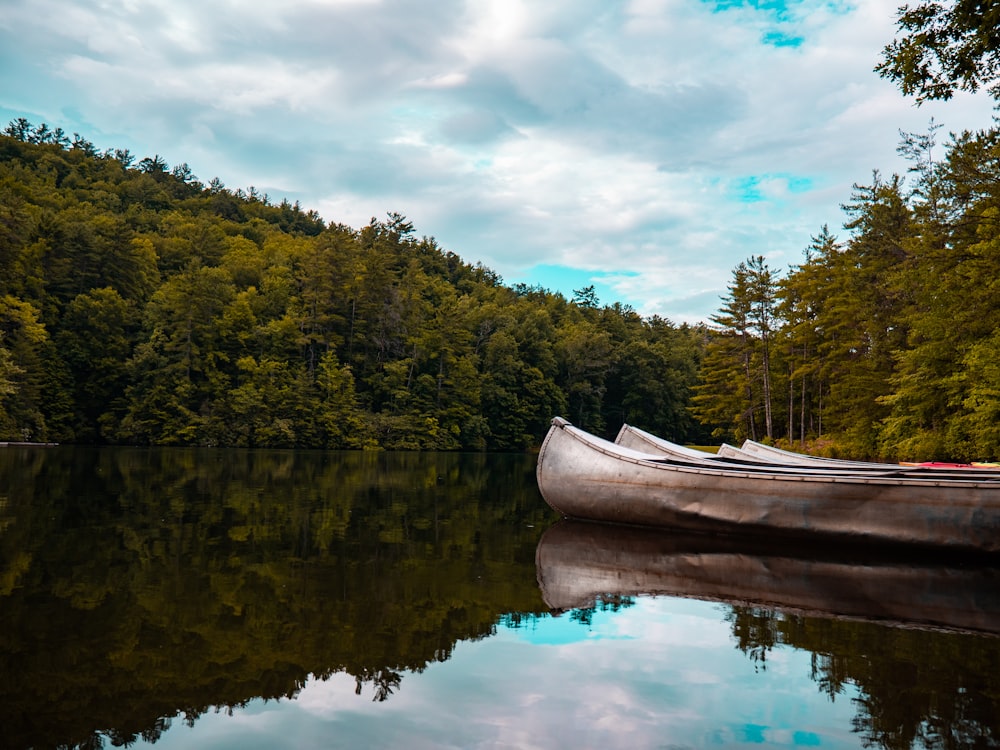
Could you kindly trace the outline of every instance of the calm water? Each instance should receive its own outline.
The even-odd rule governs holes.
[[[887,558],[827,548],[805,550],[559,522],[537,494],[532,457],[489,455],[57,448],[0,448],[0,748],[102,747],[303,748],[762,747],[991,747],[1000,743],[1000,570],[971,561]]]

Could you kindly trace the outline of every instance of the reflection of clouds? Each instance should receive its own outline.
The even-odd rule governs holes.
[[[354,677],[345,673],[336,673],[326,680],[310,679],[305,687],[296,699],[296,703],[302,710],[315,715],[322,716],[329,714],[331,707],[339,705],[343,696],[349,696],[353,700],[348,702],[351,706],[358,701],[358,696],[354,694],[356,685]],[[369,695],[366,700],[371,700]]]
[[[634,637],[642,637],[646,642],[661,646],[685,646],[691,648],[705,648],[714,646],[729,635],[729,625],[722,620],[722,608],[716,604],[680,599],[646,597],[638,599],[635,605],[622,611],[620,617],[615,618],[614,625],[619,632]],[[716,610],[720,615],[713,619]]]
[[[848,695],[831,704],[810,679],[810,654],[777,647],[768,654],[767,670],[757,673],[748,659],[736,649],[725,617],[727,608],[711,602],[666,598],[642,598],[618,612],[595,611],[590,625],[571,621],[568,615],[544,617],[517,629],[499,628],[495,637],[458,644],[448,662],[430,664],[424,672],[404,675],[399,690],[383,703],[373,702],[370,685],[357,697],[354,678],[342,672],[325,681],[310,679],[295,700],[253,704],[232,717],[207,713],[189,730],[178,722],[155,747],[195,746],[213,748],[295,747],[518,748],[580,747],[584,748],[797,746],[858,747],[858,737],[850,732],[853,709]]]

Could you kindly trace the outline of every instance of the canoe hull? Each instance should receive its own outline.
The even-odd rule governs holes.
[[[601,440],[557,419],[545,439],[538,458],[537,479],[542,495],[551,507],[566,517],[614,523],[733,533],[834,536],[852,540],[969,548],[991,552],[1000,551],[1000,482],[920,479],[900,479],[878,476],[793,475],[728,466],[720,468],[666,461]]]

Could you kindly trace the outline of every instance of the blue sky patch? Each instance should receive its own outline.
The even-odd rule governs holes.
[[[733,9],[749,7],[760,12],[768,13],[778,21],[786,21],[790,19],[789,6],[799,4],[798,2],[785,0],[711,0],[717,13]]]
[[[793,733],[793,740],[796,747],[818,747],[822,745],[822,741],[819,735],[813,732],[801,731],[797,731]]]
[[[735,191],[742,202],[747,203],[759,202],[765,199],[759,188],[761,177],[745,177],[735,180],[734,185]]]
[[[617,613],[613,611],[598,607],[587,613],[587,617],[580,617],[580,610],[574,610],[555,616],[544,616],[515,628],[508,628],[511,634],[518,640],[538,645],[564,645],[588,640],[629,639],[627,636],[615,635],[609,630],[610,623]]]
[[[523,283],[529,286],[540,286],[552,292],[560,292],[569,300],[573,299],[575,291],[590,286],[594,286],[599,306],[610,305],[616,302],[637,306],[637,301],[628,299],[606,282],[600,280],[610,276],[619,277],[637,277],[639,273],[623,271],[608,272],[587,270],[561,265],[540,264],[532,267],[515,277],[505,279],[505,283],[511,286],[518,283]]]
[[[790,36],[781,31],[770,31],[763,35],[762,40],[765,44],[776,47],[791,47],[796,48],[801,46],[804,42],[804,37],[800,36]]]
[[[766,740],[766,736],[767,726],[747,723],[743,729],[743,739],[747,742],[757,744],[763,744]]]
[[[812,188],[813,182],[811,178],[784,173],[772,174],[754,175],[737,178],[732,182],[732,191],[739,200],[744,203],[752,203],[764,201],[770,199],[765,190],[764,183],[772,181],[783,181],[789,194],[803,194]]]
[[[789,32],[779,27],[792,24],[795,19],[790,9],[794,5],[800,5],[799,0],[713,0],[714,12],[719,13],[735,9],[749,8],[762,15],[776,25],[765,32],[760,39],[763,44],[773,47],[786,47],[797,48],[803,45],[805,40],[803,36]]]

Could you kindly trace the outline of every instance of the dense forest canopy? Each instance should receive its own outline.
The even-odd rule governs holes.
[[[680,326],[617,303],[602,306],[589,286],[570,299],[539,287],[506,286],[494,272],[443,249],[396,212],[356,230],[284,201],[276,205],[253,187],[231,191],[217,179],[201,184],[185,163],[171,168],[158,156],[139,159],[119,148],[100,152],[85,139],[18,120],[0,136],[0,439],[139,444],[352,448],[518,450],[538,444],[553,415],[561,414],[586,429],[611,436],[624,421],[684,443],[753,438],[857,457],[984,460],[1000,457],[1000,306],[996,302],[1000,247],[1000,128],[952,134],[941,148],[937,123],[921,134],[902,134],[899,150],[912,164],[908,176],[874,174],[843,204],[845,239],[822,226],[796,267],[774,270],[760,254],[738,265],[712,325]]]
[[[393,213],[357,231],[284,201],[277,205],[253,187],[231,191],[218,179],[200,183],[186,163],[171,167],[159,156],[138,159],[125,149],[100,151],[84,138],[22,120],[10,122],[0,139],[0,439],[140,444],[432,449],[522,449],[538,442],[554,415],[563,414],[592,431],[612,430],[626,420],[677,440],[696,439],[700,430],[687,409],[707,331],[657,318],[644,319],[626,305],[601,306],[589,286],[570,300],[541,288],[505,285],[495,273],[440,248],[432,238],[418,239],[406,217]]]

